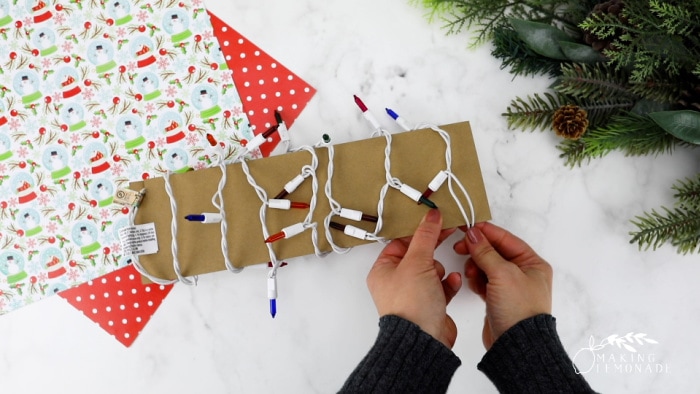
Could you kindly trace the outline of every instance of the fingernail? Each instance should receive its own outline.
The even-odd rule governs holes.
[[[467,231],[467,237],[470,242],[470,243],[475,244],[479,243],[481,241],[482,237],[479,231],[473,228],[469,228]]]
[[[439,223],[441,218],[439,210],[435,209],[430,209],[427,214],[426,213],[426,219],[425,217],[426,222],[435,223]]]

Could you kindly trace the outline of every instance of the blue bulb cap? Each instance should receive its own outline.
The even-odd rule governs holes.
[[[272,318],[275,318],[276,314],[277,314],[276,299],[271,299],[269,300],[270,312]]]

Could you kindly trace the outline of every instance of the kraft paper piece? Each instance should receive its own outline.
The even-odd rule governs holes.
[[[177,202],[179,259],[182,275],[189,276],[225,270],[220,244],[221,236],[220,225],[189,222],[184,219],[184,215],[216,211],[210,200],[222,175],[219,167],[192,172],[172,175],[170,179]],[[385,183],[384,158],[386,138],[381,137],[335,145],[335,171],[333,179],[333,197],[344,207],[375,215],[380,190]],[[230,258],[235,267],[241,267],[268,262],[269,258],[259,218],[260,200],[247,181],[239,163],[227,166],[228,181],[224,190]],[[438,134],[431,130],[420,130],[393,135],[391,162],[392,176],[422,192],[437,173],[445,168],[445,144]],[[171,210],[162,178],[131,183],[132,190],[146,189],[146,194],[134,220],[136,224],[155,223],[159,250],[157,254],[139,256],[141,262],[150,274],[163,279],[175,279],[171,249]],[[452,170],[463,183],[473,202],[477,222],[490,220],[490,211],[469,122],[442,126],[451,136]],[[302,151],[285,155],[249,161],[249,168],[257,182],[272,198],[311,161],[311,154]],[[425,205],[419,205],[391,187],[385,199],[384,226],[379,235],[389,239],[411,235],[428,209]],[[324,233],[323,221],[330,209],[324,190],[328,164],[327,148],[318,148],[319,165],[317,173],[319,183],[318,202],[313,218],[319,225],[318,234],[321,251],[331,250]],[[273,247],[280,260],[314,253],[310,229],[297,236],[275,242]],[[445,184],[429,198],[436,203],[443,214],[445,229],[466,224]],[[307,210],[268,210],[267,223],[270,234],[304,220]],[[294,201],[309,202],[312,197],[310,177],[287,198]],[[335,243],[343,247],[357,246],[368,242],[349,237],[337,230],[332,230]],[[374,223],[355,222],[335,217],[335,221],[374,231]],[[467,207],[465,198],[458,192],[460,198]]]

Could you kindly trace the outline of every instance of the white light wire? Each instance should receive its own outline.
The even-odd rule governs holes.
[[[224,158],[224,152],[222,147],[218,146],[217,159],[217,164],[221,170],[222,175],[217,187],[217,191],[212,198],[212,205],[219,210],[221,217],[220,227],[221,229],[221,248],[224,261],[227,270],[233,273],[239,273],[244,269],[242,268],[234,267],[230,259],[229,254],[227,234],[228,234],[228,227],[224,205],[223,191],[227,182],[227,167]],[[245,149],[241,149],[237,156],[233,160],[234,163],[241,159],[247,151]]]
[[[435,125],[425,123],[421,123],[416,126],[417,129],[428,128],[438,133],[445,143],[446,147],[445,152],[445,172],[448,176],[448,188],[453,199],[460,211],[466,224],[470,227],[473,227],[475,223],[475,214],[472,199],[464,186],[457,176],[453,173],[451,168],[452,162],[452,149],[450,136],[446,131]],[[470,211],[470,216],[467,216],[464,207],[454,191],[453,182],[456,183],[466,200]]]
[[[332,181],[334,173],[334,149],[332,145],[327,148],[328,152],[328,158],[327,179],[324,191],[328,200],[329,200],[330,210],[329,214],[324,219],[324,224],[325,236],[331,247],[333,252],[340,254],[344,254],[350,251],[352,249],[338,246],[334,241],[330,225],[332,217],[337,216],[341,214],[342,206],[333,198],[332,189]],[[375,241],[384,241],[384,238],[375,235],[371,233],[367,233],[365,237],[366,240]],[[375,234],[380,231],[375,228]]]
[[[171,244],[171,250],[173,257],[173,269],[179,281],[187,285],[196,285],[198,280],[198,276],[194,276],[190,278],[183,276],[180,267],[178,255],[178,249],[177,234],[178,230],[177,219],[177,203],[172,189],[172,185],[170,181],[170,172],[166,172],[164,177],[165,189],[169,199],[172,217],[171,220],[171,235],[172,239]]]
[[[297,152],[303,150],[308,151],[312,156],[311,164],[303,166],[301,170],[301,175],[305,178],[311,177],[312,185],[312,195],[310,203],[309,212],[302,223],[304,229],[311,229],[311,236],[316,256],[322,257],[328,254],[321,251],[318,242],[317,222],[312,222],[314,212],[317,204],[318,184],[318,180],[316,174],[318,167],[318,157],[314,148],[307,145],[289,152]],[[259,215],[264,239],[267,239],[270,235],[266,222],[266,218],[269,202],[266,191],[262,187],[258,185],[255,179],[251,174],[250,169],[245,161],[241,161],[242,169],[248,182],[255,191],[262,203],[259,211]],[[277,270],[280,266],[281,262],[277,257],[271,243],[266,243],[272,267],[268,274],[269,279],[275,277]]]
[[[472,201],[465,187],[451,169],[452,161],[451,142],[449,134],[437,126],[421,122],[416,128],[428,128],[436,132],[445,141],[445,172],[448,176],[448,188],[451,195],[459,209],[466,224],[471,227],[475,224],[475,215]],[[367,240],[386,242],[389,241],[378,235],[383,226],[384,201],[390,187],[401,190],[402,182],[391,175],[392,135],[382,127],[371,132],[372,137],[383,136],[386,140],[384,167],[386,182],[380,190],[377,206],[377,221],[374,232],[367,234]],[[304,178],[312,177],[312,194],[309,211],[303,223],[304,229],[311,229],[315,256],[322,257],[332,252],[322,252],[318,244],[317,223],[312,221],[317,202],[318,186],[317,172],[318,166],[318,156],[313,146],[303,146],[296,149],[290,149],[289,152],[308,151],[312,157],[311,164],[302,167],[301,174]],[[226,166],[223,159],[223,151],[219,150],[219,157],[216,164],[221,168],[222,174],[217,190],[211,202],[219,211],[222,217],[221,226],[222,239],[221,246],[226,266],[229,271],[239,273],[243,268],[235,268],[230,261],[226,235],[228,231],[223,194],[227,179]],[[351,249],[338,246],[333,240],[330,225],[331,217],[340,214],[341,206],[332,196],[332,182],[334,170],[334,147],[328,146],[328,177],[324,190],[330,204],[330,212],[324,219],[325,235],[334,253],[345,254]],[[179,281],[191,285],[197,283],[197,276],[190,278],[184,277],[181,272],[177,255],[178,250],[176,238],[177,232],[177,206],[169,179],[170,173],[165,173],[165,188],[170,200],[171,211],[173,219],[171,223],[172,240],[171,249],[173,256],[173,267]],[[241,160],[246,151],[244,150],[234,159],[234,163],[240,160],[242,169],[248,182],[255,191],[262,203],[259,214],[263,235],[266,240],[270,235],[266,223],[266,218],[269,202],[266,191],[256,183],[245,160]],[[172,284],[178,280],[166,280],[149,275],[140,263],[137,256],[133,256],[133,263],[138,272],[156,284]],[[270,278],[274,277],[282,262],[277,258],[271,243],[266,243],[272,267],[268,274]],[[457,185],[467,201],[470,215],[467,214],[460,200],[457,196],[453,184]],[[133,209],[129,219],[132,226],[138,206]],[[315,147],[324,145],[319,143]]]
[[[138,255],[131,255],[132,263],[137,272],[148,279],[154,283],[161,285],[170,285],[175,283],[179,280],[167,280],[153,276],[144,268],[140,262]],[[137,204],[133,206],[128,217],[129,226],[134,228],[135,224],[135,217],[138,210],[141,204]],[[140,194],[144,195],[147,189],[141,189]]]

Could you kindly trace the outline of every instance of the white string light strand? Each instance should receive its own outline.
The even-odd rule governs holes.
[[[445,156],[446,170],[442,171],[447,178],[449,191],[459,210],[465,222],[469,227],[473,227],[475,223],[475,216],[473,204],[470,196],[457,176],[451,171],[451,159],[452,149],[450,136],[446,131],[435,125],[427,123],[420,123],[412,127],[408,126],[405,120],[399,117],[394,117],[390,112],[390,116],[403,128],[408,130],[425,129],[431,129],[440,135],[446,146]],[[461,202],[457,196],[454,190],[453,182],[456,183],[465,197],[470,209],[471,216],[468,217]],[[443,182],[436,177],[440,185]]]
[[[174,271],[179,281],[188,285],[196,285],[198,280],[197,275],[190,278],[183,276],[180,267],[178,255],[178,249],[177,234],[178,230],[177,219],[177,202],[174,196],[170,179],[170,172],[166,172],[164,178],[165,189],[169,199],[171,210],[171,235],[172,239],[171,244],[171,251],[173,258],[173,265]]]
[[[266,191],[261,187],[257,183],[253,177],[247,163],[244,159],[241,163],[241,167],[247,179],[248,183],[252,186],[262,203],[259,210],[259,215],[263,236],[266,240],[270,235],[266,223],[266,212],[268,205],[268,199]],[[275,266],[279,265],[276,255],[270,244],[266,243],[268,251],[273,268],[276,272]]]
[[[327,175],[327,179],[324,190],[330,206],[330,211],[324,219],[324,227],[326,238],[334,252],[340,254],[344,254],[350,251],[352,248],[344,248],[339,246],[334,242],[330,226],[331,219],[332,217],[340,214],[341,208],[340,204],[333,198],[332,191],[332,181],[334,170],[334,147],[330,145],[327,149],[328,160]]]
[[[321,251],[318,242],[317,223],[312,221],[315,210],[316,209],[318,192],[318,180],[317,176],[318,164],[318,156],[314,148],[309,146],[303,146],[296,149],[291,149],[290,152],[308,151],[312,158],[312,165],[306,165],[302,167],[302,174],[306,177],[311,177],[312,181],[312,194],[310,202],[310,207],[304,223],[307,228],[311,228],[312,234],[312,243],[314,247],[314,252],[317,257],[323,257],[328,254]]]
[[[217,150],[217,163],[222,173],[222,175],[217,187],[217,190],[212,198],[212,205],[218,210],[221,217],[220,227],[221,231],[221,248],[224,261],[227,270],[233,273],[239,273],[244,269],[242,268],[234,267],[229,257],[228,240],[228,224],[226,216],[226,212],[224,206],[224,201],[223,192],[227,182],[227,167],[224,158],[224,150],[219,146]],[[241,149],[237,156],[231,161],[234,163],[241,159],[247,150]]]
[[[170,285],[175,283],[179,280],[167,280],[153,276],[143,267],[141,263],[138,255],[131,255],[132,264],[138,273],[145,277],[154,283],[161,285]],[[128,223],[129,227],[135,227],[135,218],[136,214],[140,207],[139,202],[133,206],[128,217]],[[142,189],[139,193],[145,196],[146,189]]]
[[[317,223],[312,222],[314,210],[317,204],[318,184],[316,173],[318,166],[318,158],[316,152],[312,147],[305,146],[289,152],[295,152],[305,150],[311,154],[312,159],[310,165],[306,165],[302,167],[300,175],[305,179],[310,177],[312,182],[312,196],[309,205],[309,211],[304,221],[300,223],[304,230],[311,229],[312,233],[311,235],[315,253],[319,257],[324,257],[327,253],[321,252],[318,242]],[[242,169],[248,182],[255,191],[262,203],[259,212],[259,216],[262,228],[263,236],[266,240],[270,235],[266,222],[267,210],[269,206],[269,200],[266,192],[256,181],[252,175],[246,161],[241,161]],[[281,262],[277,257],[271,243],[266,243],[272,267],[268,277],[275,278],[277,269],[281,266]]]
[[[416,128],[428,128],[436,132],[442,138],[446,145],[445,154],[445,161],[446,169],[444,170],[448,176],[448,189],[453,199],[461,213],[465,222],[469,227],[473,227],[475,223],[475,213],[472,199],[464,186],[457,176],[453,173],[451,168],[452,162],[452,148],[450,136],[446,131],[435,125],[423,123],[416,126]],[[453,183],[456,183],[466,200],[470,211],[470,216],[467,215],[461,202],[454,191]]]
[[[334,150],[332,146],[327,147],[329,159],[328,168],[328,178],[324,190],[329,201],[331,211],[324,219],[324,231],[333,251],[321,252],[318,242],[318,224],[312,221],[317,202],[318,190],[318,157],[314,147],[304,146],[288,152],[308,151],[312,158],[311,163],[302,167],[301,176],[305,179],[310,177],[312,182],[312,195],[307,216],[301,224],[305,230],[311,229],[315,256],[322,257],[332,252],[345,253],[351,249],[340,247],[334,243],[330,225],[332,217],[340,214],[342,208],[332,194],[332,182],[334,171]],[[467,225],[473,226],[475,219],[473,203],[466,189],[459,179],[452,171],[451,141],[448,133],[439,127],[429,124],[421,124],[415,128],[428,128],[436,132],[446,144],[445,164],[449,191]],[[383,136],[387,142],[384,151],[385,183],[380,190],[377,206],[377,220],[374,232],[364,234],[366,240],[386,242],[386,239],[378,235],[382,231],[385,200],[389,186],[401,191],[404,184],[391,173],[392,134],[382,128],[372,131],[372,136]],[[149,274],[140,263],[137,256],[134,256],[134,265],[138,272],[155,283],[162,284],[171,284],[179,281],[191,285],[197,283],[197,276],[190,278],[182,276],[179,264],[177,239],[177,203],[174,198],[168,172],[165,177],[165,187],[169,200],[173,219],[171,223],[173,263],[173,268],[179,280],[165,280]],[[227,180],[226,165],[223,159],[223,155],[219,149],[219,158],[216,163],[220,168],[222,173],[216,192],[212,198],[212,203],[219,211],[222,217],[221,226],[222,239],[221,247],[227,269],[235,273],[241,272],[242,268],[235,268],[230,261],[227,240],[228,229],[223,194]],[[266,239],[270,236],[266,223],[266,217],[269,201],[266,191],[258,185],[243,157],[249,150],[243,150],[233,161],[234,163],[240,160],[242,169],[248,182],[252,186],[262,203],[259,214],[263,235]],[[276,279],[277,269],[281,266],[281,262],[277,257],[271,243],[266,243],[272,266],[267,278]],[[468,204],[470,215],[467,214],[454,189],[454,183],[464,195]],[[130,225],[133,225],[137,207],[130,214]],[[324,145],[320,142],[315,147]]]
[[[383,214],[386,195],[388,194],[388,188],[391,187],[400,191],[401,191],[403,195],[408,185],[403,184],[400,180],[392,175],[391,170],[392,137],[391,133],[384,132],[382,133],[386,140],[386,144],[384,152],[385,159],[384,162],[386,182],[380,190],[380,194],[377,207],[377,212],[378,222],[375,231],[372,235],[379,238],[381,242],[385,242],[386,240],[378,235],[383,226]]]
[[[338,246],[334,241],[331,229],[331,220],[333,216],[342,216],[343,212],[342,206],[333,198],[332,189],[332,181],[334,173],[334,148],[330,146],[327,148],[328,156],[327,180],[325,187],[325,194],[329,201],[330,208],[330,212],[324,219],[324,227],[326,238],[330,245],[333,252],[340,254],[348,253],[351,249]],[[375,241],[384,241],[384,239],[373,234],[360,229],[357,229],[352,236],[366,240]],[[375,228],[375,233],[378,232]],[[379,217],[377,221],[379,222]]]

